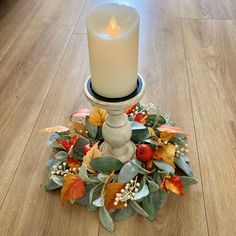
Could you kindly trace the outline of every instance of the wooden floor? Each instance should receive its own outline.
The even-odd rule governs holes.
[[[200,183],[186,190],[184,199],[172,195],[167,204],[158,216],[156,222],[151,222],[139,216],[134,216],[122,223],[117,223],[114,235],[163,235],[230,236],[236,235],[236,60],[236,0],[131,0],[122,2],[129,2],[137,8],[141,16],[140,61],[139,70],[146,80],[147,90],[144,102],[155,102],[161,106],[163,112],[170,111],[180,127],[189,132],[190,157],[195,175]],[[83,207],[67,205],[62,209],[58,192],[50,193],[44,192],[39,185],[47,181],[46,162],[51,151],[44,146],[49,135],[39,131],[44,128],[63,123],[65,118],[78,109],[89,105],[83,94],[83,84],[89,73],[86,31],[86,15],[96,4],[109,1],[81,0],[0,0],[0,7],[0,180],[0,235],[20,235],[24,236],[45,235],[92,235],[111,235],[99,224],[97,212],[87,212]]]

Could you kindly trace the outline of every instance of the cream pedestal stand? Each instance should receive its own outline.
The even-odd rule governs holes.
[[[104,155],[114,156],[122,162],[124,163],[132,159],[135,153],[135,144],[130,140],[132,135],[131,124],[128,120],[127,116],[124,112],[124,109],[139,102],[142,98],[144,94],[145,87],[145,83],[141,75],[138,75],[137,85],[136,89],[133,93],[126,97],[122,98],[116,98],[112,99],[103,97],[97,94],[92,90],[92,85],[89,77],[85,83],[84,88],[85,94],[89,102],[94,106],[105,109],[108,113],[106,117],[102,128],[102,132],[105,142],[103,142],[101,146],[101,150]]]

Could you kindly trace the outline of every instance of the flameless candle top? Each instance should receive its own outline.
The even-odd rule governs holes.
[[[139,31],[139,16],[136,10],[130,6],[113,3],[102,5],[92,11],[88,18],[87,28],[88,30],[88,40],[91,78],[93,90],[100,95],[105,97],[112,98],[123,97],[132,93],[135,89],[137,84],[138,64],[138,53]]]

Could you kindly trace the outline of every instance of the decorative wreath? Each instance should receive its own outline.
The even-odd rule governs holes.
[[[192,171],[189,165],[188,152],[186,140],[187,134],[176,127],[174,122],[170,120],[170,114],[168,113],[164,116],[159,113],[159,109],[153,104],[146,105],[137,104],[130,107],[125,110],[132,127],[132,135],[131,139],[136,145],[136,156],[127,163],[123,163],[114,157],[110,156],[104,156],[99,148],[100,144],[104,141],[102,135],[102,127],[106,114],[105,110],[93,107],[91,111],[87,109],[82,109],[78,112],[72,114],[66,128],[63,125],[44,129],[49,132],[53,132],[48,141],[48,146],[52,147],[54,152],[53,158],[48,161],[47,167],[49,171],[49,182],[43,187],[47,191],[61,188],[61,202],[63,206],[67,200],[72,204],[80,204],[86,206],[89,211],[99,210],[99,217],[102,224],[107,230],[114,231],[114,225],[113,220],[118,221],[124,220],[132,215],[136,212],[151,220],[155,219],[157,213],[164,205],[170,192],[183,197],[183,187],[197,183],[197,180],[192,177]]]

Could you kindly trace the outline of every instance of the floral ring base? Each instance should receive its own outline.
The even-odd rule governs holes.
[[[106,111],[95,107],[90,111],[87,109],[82,109],[78,112],[72,114],[68,122],[67,127],[63,126],[58,126],[44,129],[52,133],[48,141],[48,145],[54,150],[54,157],[48,161],[49,181],[44,185],[44,189],[48,191],[56,189],[61,189],[61,201],[63,206],[68,201],[72,204],[79,204],[87,207],[88,211],[94,211],[98,209],[100,221],[105,228],[110,231],[114,231],[114,221],[121,221],[137,213],[151,220],[155,220],[157,213],[164,205],[170,192],[180,196],[184,195],[183,191],[186,186],[196,184],[197,180],[193,176],[187,155],[188,151],[186,142],[187,134],[176,127],[174,122],[170,120],[170,114],[161,115],[158,108],[152,104],[147,105],[141,104],[136,104],[126,109],[125,112],[131,124],[132,130],[132,135],[131,139],[135,146],[135,157],[131,160],[125,163],[112,156],[104,155],[100,148],[103,141],[102,130],[102,126],[106,115]]]

